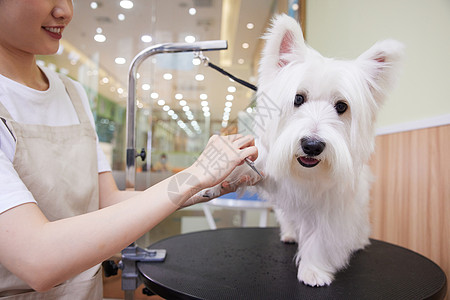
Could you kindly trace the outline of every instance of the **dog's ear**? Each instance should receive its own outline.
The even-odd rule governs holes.
[[[404,46],[400,42],[393,40],[384,40],[377,43],[361,55],[360,55],[356,61],[360,65],[372,91],[377,96],[383,96],[387,91],[395,82],[396,76],[399,70],[399,64],[403,55]],[[376,97],[378,101],[384,97]]]
[[[304,59],[306,48],[301,28],[298,22],[294,19],[284,14],[273,17],[272,22],[272,26],[263,37],[266,41],[262,54],[260,65],[260,75],[264,76],[263,73],[272,73],[277,71],[293,60],[297,60],[303,61]]]

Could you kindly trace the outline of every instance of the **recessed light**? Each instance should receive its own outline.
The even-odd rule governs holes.
[[[165,100],[161,99],[159,100],[158,100],[157,104],[161,106],[165,105]]]
[[[142,84],[142,90],[146,91],[150,90],[151,87],[150,84]]]
[[[155,92],[151,93],[151,98],[153,99],[157,99],[159,96],[159,94]]]
[[[169,111],[170,109],[171,108],[167,105],[164,105],[163,108],[164,111]]]
[[[165,73],[164,75],[163,73],[163,78],[166,80],[171,80],[173,76],[171,76],[173,75],[169,73]]]
[[[141,37],[141,41],[145,43],[149,43],[152,42],[152,37],[149,35],[142,35]]]
[[[194,36],[189,35],[185,37],[185,42],[188,43],[194,43],[196,39],[195,38]]]
[[[182,101],[179,101],[179,105],[182,106],[184,106],[188,103],[184,100],[180,100]]]
[[[243,43],[242,46],[242,48],[247,49],[249,48],[249,44],[247,43]]]
[[[207,106],[209,105],[208,101],[207,101],[203,100],[205,101],[201,101],[201,106],[204,106],[202,107]]]
[[[183,96],[181,93],[177,93],[176,95],[175,93],[175,99],[180,100],[184,97]]]
[[[228,92],[232,93],[236,92],[236,87],[234,86],[229,86],[227,89]]]
[[[132,1],[130,0],[121,0],[120,2],[120,6],[125,9],[129,9],[133,8],[134,5]]]
[[[124,21],[125,19],[125,15],[121,13],[120,14],[119,13],[117,17],[119,21]]]
[[[102,43],[106,41],[106,36],[102,34],[99,33],[94,36],[94,40],[97,42]]]
[[[244,64],[245,60],[241,58],[239,59],[238,60],[238,64]]]
[[[203,74],[197,74],[195,77],[196,80],[199,81],[203,81],[204,79],[205,78]]]
[[[190,16],[191,15],[195,15],[197,11],[196,10],[195,8],[190,8],[189,11]]]
[[[98,3],[95,1],[93,1],[90,3],[90,7],[93,9],[97,9],[98,7]]]
[[[229,94],[229,95],[226,96],[226,100],[230,101],[234,100],[234,96]]]
[[[253,23],[249,23],[245,26],[248,27],[246,28],[250,30],[254,28],[254,24]]]
[[[118,57],[116,58],[115,59],[115,63],[121,65],[126,63],[126,59],[122,57]]]
[[[227,107],[231,107],[233,105],[232,102],[226,102],[225,105]]]
[[[206,100],[208,97],[208,95],[203,93],[204,94],[200,94],[200,99],[202,100]]]

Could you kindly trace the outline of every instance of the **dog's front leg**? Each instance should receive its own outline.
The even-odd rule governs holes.
[[[280,240],[285,243],[295,243],[298,241],[296,232],[292,222],[290,222],[284,214],[282,209],[276,208],[274,210],[277,220],[280,225]]]
[[[337,250],[335,249],[329,249],[314,233],[301,245],[299,245],[299,251],[297,255],[297,260],[298,270],[297,277],[299,281],[311,286],[322,286],[331,284],[333,280],[336,269],[329,260],[329,255],[333,256],[334,254],[328,252]]]

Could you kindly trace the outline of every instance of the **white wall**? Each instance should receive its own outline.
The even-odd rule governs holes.
[[[394,38],[405,44],[406,55],[398,83],[383,108],[378,119],[378,127],[384,127],[402,123],[436,118],[450,124],[450,0],[311,0],[307,0],[306,34],[307,42],[314,48],[326,56],[346,58],[354,58],[367,49],[377,41],[388,38]]]

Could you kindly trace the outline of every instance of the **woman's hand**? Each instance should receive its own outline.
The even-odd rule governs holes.
[[[258,151],[255,145],[253,137],[249,135],[245,136],[238,134],[225,136],[214,135],[210,139],[206,147],[193,165],[187,170],[199,180],[202,189],[214,186],[222,182],[238,165],[242,164],[245,158],[255,160],[258,155]]]

